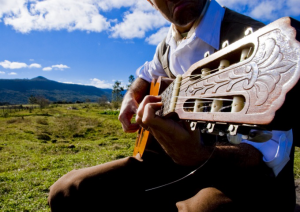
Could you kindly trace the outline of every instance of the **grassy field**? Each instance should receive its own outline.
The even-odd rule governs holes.
[[[132,155],[136,134],[124,134],[117,118],[117,112],[101,108],[95,104],[82,104],[80,105],[66,105],[52,106],[44,110],[36,109],[30,112],[26,110],[10,113],[4,117],[0,115],[0,211],[49,211],[47,203],[47,197],[50,187],[59,177],[72,170],[95,165],[116,159]],[[295,178],[300,178],[300,152],[297,148],[295,155]]]
[[[76,105],[77,110],[70,110],[70,105],[66,105],[44,109],[42,110],[36,109],[29,113],[29,111],[22,111],[9,114],[9,117],[5,118],[0,117],[0,211],[49,211],[47,204],[47,195],[49,191],[49,187],[61,176],[71,170],[95,165],[130,155],[132,155],[136,134],[124,134],[117,118],[116,112],[106,111],[95,105],[89,105]]]

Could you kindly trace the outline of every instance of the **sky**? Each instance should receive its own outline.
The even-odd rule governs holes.
[[[147,61],[151,61],[157,45],[165,36],[170,25],[146,0],[0,0],[0,79],[29,79],[42,76],[48,79],[60,82],[94,86],[101,88],[111,88],[116,80],[121,81],[124,87],[127,83],[130,75],[135,75],[137,69]],[[300,21],[300,0],[217,0],[221,5],[268,24],[282,17],[289,16]]]

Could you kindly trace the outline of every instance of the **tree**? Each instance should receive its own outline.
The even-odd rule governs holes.
[[[123,93],[124,89],[121,85],[121,82],[119,81],[115,81],[115,84],[113,85],[112,96],[112,102],[115,108],[118,108],[119,107],[123,97],[122,91]]]
[[[129,78],[129,84],[127,86],[127,90],[128,90],[134,81],[135,79],[133,75],[130,75]]]
[[[42,96],[35,96],[36,100],[36,105],[37,103],[40,107],[42,109],[46,107],[50,104],[50,101],[44,97]]]
[[[108,99],[106,95],[102,95],[101,98],[100,96],[97,102],[99,106],[107,106],[109,102],[108,103]]]
[[[28,102],[33,105],[33,104],[37,104],[37,100],[36,96],[30,95],[29,99],[28,97]]]

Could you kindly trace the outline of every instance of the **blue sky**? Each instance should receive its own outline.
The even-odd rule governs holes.
[[[5,79],[26,78],[30,79],[39,76],[43,76],[51,80],[67,83],[72,83],[86,85],[91,85],[102,88],[110,88],[116,79],[123,82],[123,86],[127,84],[129,75],[135,75],[135,71],[146,61],[151,61],[157,44],[165,35],[170,24],[144,0],[0,0],[0,78]],[[250,16],[267,24],[287,15],[300,21],[300,0],[218,0],[219,3],[236,11]]]

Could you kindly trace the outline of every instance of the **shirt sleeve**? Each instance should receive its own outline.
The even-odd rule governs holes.
[[[267,166],[268,166],[273,169],[275,175],[276,177],[279,173],[284,167],[289,160],[290,159],[289,157],[291,150],[293,142],[293,134],[292,130],[288,130],[290,131],[272,131],[273,136],[272,139],[266,142],[261,143],[253,142],[247,140],[243,140],[242,143],[247,143],[253,146],[259,150],[263,155],[263,159]]]
[[[153,78],[157,79],[160,76],[168,77],[164,70],[158,58],[158,49],[161,44],[159,44],[156,49],[156,51],[154,55],[153,60],[149,62],[147,61],[140,67],[136,70],[136,74],[138,77],[143,79],[149,82],[151,82]]]

